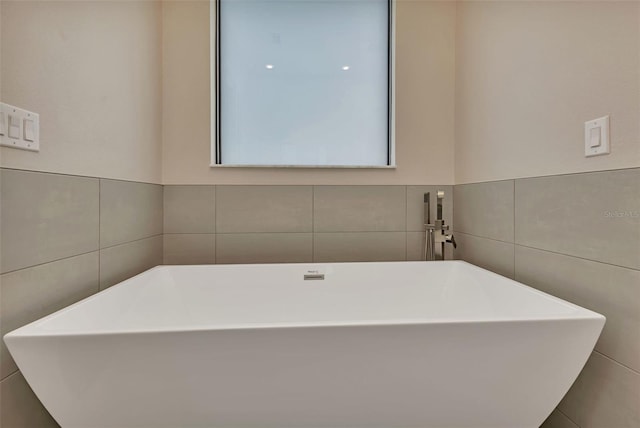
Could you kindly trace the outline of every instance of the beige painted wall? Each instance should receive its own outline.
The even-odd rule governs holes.
[[[640,2],[585,2],[508,2],[458,2],[456,58],[456,128],[455,161],[456,183],[461,183],[640,166]],[[583,145],[584,121],[611,114],[611,155],[585,158]]]
[[[1,33],[0,100],[41,113],[42,152],[36,153],[0,148],[0,166],[63,173],[178,184],[446,184],[638,166],[640,162],[640,4],[636,2],[459,2],[416,0],[398,0],[396,63],[397,170],[230,169],[210,168],[209,2],[203,1],[58,2],[2,1]],[[587,159],[583,157],[583,121],[611,113],[612,155]]]
[[[210,168],[210,128],[209,5],[207,1],[167,1],[163,3],[163,180],[165,184],[433,184],[453,184],[455,39],[455,3],[444,1],[421,1],[399,0],[397,6],[396,82],[396,148],[397,170],[349,170]]]
[[[2,0],[1,35],[0,100],[39,113],[41,122],[41,152],[35,153],[6,148],[0,149],[0,165],[4,167],[133,180],[159,183],[161,179],[161,4],[157,2],[71,1],[8,1]]]

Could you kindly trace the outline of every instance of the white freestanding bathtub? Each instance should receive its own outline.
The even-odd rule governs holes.
[[[531,428],[538,427],[562,398],[582,368],[594,346],[606,319],[602,316],[462,261],[428,262],[207,266],[159,266],[5,336],[5,340],[21,371],[46,407],[64,428],[185,428],[189,427],[242,428]]]

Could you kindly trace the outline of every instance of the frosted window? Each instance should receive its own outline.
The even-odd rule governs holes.
[[[218,23],[217,140],[216,163],[238,165],[384,166],[390,163],[390,139],[389,42],[390,4],[388,0],[218,0]]]

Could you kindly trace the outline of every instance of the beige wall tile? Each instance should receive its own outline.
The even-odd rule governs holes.
[[[516,180],[516,243],[537,248],[637,269],[640,269],[640,169],[633,169],[525,179]]]
[[[280,232],[310,232],[312,228],[312,186],[216,186],[216,233]]]
[[[98,251],[53,262],[0,275],[0,292],[2,296],[0,304],[0,323],[2,336],[15,329],[65,307],[98,291]],[[2,340],[0,355],[0,377],[3,378],[17,369]]]
[[[640,271],[624,268],[516,245],[515,254],[515,270],[516,280],[581,306],[603,314],[607,319],[605,326],[596,347],[602,353],[640,372],[640,296]]]
[[[165,234],[163,237],[163,243],[164,264],[175,265],[208,264],[215,264],[215,242],[216,238],[215,234]]]
[[[565,415],[556,408],[551,414],[545,421],[540,428],[580,428],[572,421]]]
[[[101,179],[100,184],[100,249],[160,234],[163,228],[163,193],[162,186],[143,183]]]
[[[513,242],[514,236],[514,184],[513,180],[502,181],[461,185],[454,186],[454,218],[455,230],[467,234],[509,242]]]
[[[514,278],[514,244],[460,233],[456,233],[457,247],[455,251],[455,258],[466,261],[509,278]]]
[[[425,244],[425,232],[406,232],[406,259],[410,261],[414,261],[425,260],[424,248]]]
[[[372,261],[397,261],[406,260],[406,232],[349,232],[345,233],[314,233],[314,262],[349,262]]]
[[[437,191],[442,189],[445,193],[443,203],[443,216],[446,225],[449,225],[451,230],[453,229],[453,186],[407,186],[406,192],[407,196],[406,207],[407,205],[407,218],[406,231],[424,231],[424,193],[430,192],[431,207],[431,221],[433,222],[436,218],[437,213],[436,209],[437,205]]]
[[[424,248],[425,244],[425,232],[407,232],[407,260],[412,261],[416,261],[425,260]],[[445,244],[445,260],[454,260],[454,250],[452,244]],[[440,255],[440,249],[436,248],[436,254]]]
[[[98,179],[4,169],[0,173],[0,227],[2,231],[0,272],[7,272],[59,259],[98,250]]]
[[[4,428],[54,428],[59,426],[43,406],[33,392],[20,372],[17,372],[5,379],[0,384],[0,394],[2,398],[0,402],[0,425]]]
[[[216,262],[220,264],[233,263],[289,263],[312,262],[312,233],[247,233],[245,234],[217,234],[216,239]]]
[[[215,233],[215,186],[164,186],[164,233]]]
[[[102,290],[158,265],[162,264],[163,260],[163,242],[162,235],[156,236],[115,246],[100,250],[100,289]]]
[[[582,428],[635,428],[640,426],[640,374],[629,369],[598,353],[593,352],[585,367],[572,387],[560,404],[558,408]]]
[[[323,232],[406,231],[406,186],[314,186],[314,232]]]

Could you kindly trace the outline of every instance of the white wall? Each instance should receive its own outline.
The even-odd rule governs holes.
[[[0,166],[5,167],[175,184],[444,184],[640,166],[640,4],[636,2],[463,2],[399,0],[397,7],[397,105],[397,170],[210,169],[209,2],[203,0],[155,2],[139,1],[48,2],[2,1],[0,91],[1,100],[41,113],[41,153],[0,148]],[[612,155],[586,159],[582,156],[583,121],[611,113]]]
[[[41,151],[36,153],[7,148],[0,148],[0,166],[4,167],[160,183],[161,177],[161,6],[159,2],[135,1],[2,1],[1,23],[0,100],[39,113],[41,122]]]
[[[453,184],[455,40],[455,3],[444,1],[421,1],[399,0],[397,5],[396,84],[396,148],[397,170],[349,170],[210,168],[210,128],[209,5],[207,1],[164,1],[163,7],[163,180],[165,184],[447,184]]]
[[[456,183],[461,183],[640,166],[640,2],[542,1],[508,2],[471,1],[457,3],[456,77],[456,130],[455,159]],[[585,158],[583,144],[584,122],[607,114],[611,116],[611,155]]]

